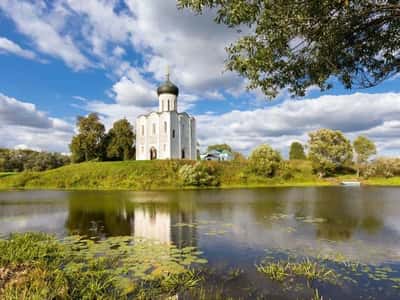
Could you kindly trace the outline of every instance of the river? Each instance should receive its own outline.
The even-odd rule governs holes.
[[[172,243],[180,247],[193,246],[199,248],[208,262],[206,267],[214,272],[206,280],[210,286],[219,287],[226,297],[249,299],[263,298],[274,299],[310,299],[316,289],[327,299],[400,299],[400,188],[350,187],[320,187],[316,188],[277,188],[143,192],[99,191],[24,191],[0,192],[0,236],[4,237],[13,232],[41,231],[54,234],[60,237],[77,234],[104,239],[111,236],[134,236],[157,240],[163,243]],[[338,284],[317,281],[303,285],[296,281],[296,287],[269,279],[256,270],[256,266],[266,259],[289,259],[293,257],[314,259],[319,262],[327,262],[339,276]]]

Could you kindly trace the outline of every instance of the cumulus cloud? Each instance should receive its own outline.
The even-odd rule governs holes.
[[[203,92],[208,89],[212,91],[236,86],[240,80],[237,76],[229,72],[224,72],[224,61],[226,57],[225,46],[237,38],[237,32],[221,25],[215,24],[213,11],[209,11],[200,16],[193,17],[192,11],[184,10],[177,10],[175,0],[165,0],[161,1],[155,0],[142,1],[138,0],[131,0],[126,2],[135,18],[134,32],[132,39],[135,47],[146,49],[150,48],[154,54],[148,58],[147,70],[154,73],[156,79],[161,80],[164,75],[165,66],[171,63],[177,81],[191,91]]]
[[[71,35],[61,33],[64,25],[66,11],[61,9],[55,10],[49,12],[43,1],[39,1],[34,3],[26,1],[19,1],[5,0],[0,2],[0,10],[3,10],[7,16],[13,20],[20,32],[29,37],[41,52],[63,59],[67,65],[77,70],[84,69],[90,65],[88,59],[83,55],[75,44]]]
[[[118,82],[113,85],[112,90],[115,94],[115,98],[118,104],[125,105],[132,105],[141,107],[145,107],[154,106],[157,102],[157,96],[155,91],[155,87],[150,85],[145,82],[136,81],[127,77],[122,77]]]
[[[242,111],[234,111],[220,115],[205,114],[197,117],[198,121],[198,137],[202,145],[224,142],[231,144],[235,149],[248,153],[254,147],[262,143],[268,143],[282,151],[287,153],[287,148],[293,140],[307,141],[307,133],[320,128],[329,128],[343,131],[350,139],[359,134],[366,135],[377,141],[379,150],[383,153],[393,146],[393,138],[400,137],[400,93],[370,94],[357,93],[350,95],[327,96],[299,101],[293,100],[287,100],[278,105],[261,109]]]
[[[21,57],[29,59],[34,59],[36,58],[36,54],[32,51],[21,48],[19,45],[12,41],[6,38],[2,37],[0,37],[0,53],[2,52],[14,54]]]
[[[150,96],[154,91],[154,82],[164,80],[166,66],[170,65],[173,71],[172,78],[186,93],[212,99],[223,99],[223,91],[242,86],[243,80],[233,73],[224,71],[225,46],[237,38],[237,31],[215,24],[213,11],[208,11],[204,15],[195,17],[189,10],[177,10],[176,0],[156,0],[140,1],[136,0],[114,1],[90,0],[86,1],[70,0],[59,0],[51,2],[22,0],[18,1],[5,0],[0,2],[0,8],[16,25],[18,31],[29,38],[39,52],[62,59],[66,64],[75,70],[80,70],[90,67],[104,68],[112,76],[119,76],[111,89],[118,104],[129,105],[149,106]],[[140,58],[130,62],[124,61],[126,52],[133,52],[139,54]],[[137,72],[137,77],[126,74],[133,71]],[[189,107],[194,107],[195,103],[191,102]],[[26,51],[23,55],[30,55]]]
[[[65,152],[68,150],[68,144],[73,133],[73,126],[61,119],[49,117],[43,112],[38,110],[34,104],[21,101],[0,93],[0,147],[12,148],[21,147],[27,147],[32,149],[36,149]]]

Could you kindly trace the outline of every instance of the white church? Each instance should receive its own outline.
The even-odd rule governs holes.
[[[165,82],[159,86],[157,90],[159,103],[158,111],[143,115],[138,116],[136,123],[136,160],[143,160],[166,159],[178,159],[195,160],[197,156],[196,149],[196,124],[194,118],[185,112],[178,112],[177,102],[179,93],[179,88],[170,81],[169,71]]]

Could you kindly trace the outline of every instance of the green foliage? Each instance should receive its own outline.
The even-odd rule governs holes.
[[[349,140],[339,131],[336,131],[328,129],[321,129],[309,134],[309,158],[312,162],[314,170],[322,176],[331,175],[341,168],[344,168],[352,162],[352,147]]]
[[[242,153],[235,151],[233,153],[233,161],[241,163],[246,162],[247,159],[246,158]]]
[[[131,237],[115,237],[99,241],[95,241],[77,236],[73,236],[60,241],[51,236],[38,233],[27,233],[25,234],[12,234],[8,240],[0,240],[0,297],[7,299],[117,299],[134,298],[145,299],[164,298],[192,288],[198,285],[201,279],[196,272],[189,269],[191,265],[204,263],[207,261],[198,257],[200,253],[193,247],[179,249],[172,245],[168,245]]]
[[[251,171],[260,176],[268,177],[272,177],[276,174],[279,169],[280,164],[282,160],[281,156],[278,151],[273,150],[270,146],[264,144],[254,149],[249,158],[249,166]]]
[[[178,0],[178,7],[189,8],[198,14],[212,7],[217,13],[215,21],[240,30],[244,27],[252,27],[234,43],[227,48],[228,55],[227,68],[235,71],[249,79],[249,88],[260,88],[269,97],[276,97],[280,90],[287,87],[292,94],[304,96],[308,87],[317,86],[322,90],[333,87],[328,78],[336,76],[345,88],[360,87],[364,88],[376,85],[399,72],[399,58],[397,54],[400,48],[399,0],[384,1],[364,0],[311,0],[307,1],[287,0],[274,0],[270,1],[260,0],[251,1],[237,0],[228,1],[212,0]]]
[[[356,163],[357,161],[357,174],[359,177],[360,171],[360,170],[363,166],[368,160],[371,156],[376,154],[376,147],[374,143],[374,142],[363,136],[359,136],[354,140],[353,144],[354,150],[357,156]]]
[[[233,151],[231,147],[232,146],[228,146],[230,145],[223,143],[225,144],[219,144],[211,145],[207,147],[207,151],[209,152],[213,150],[220,151],[220,152],[224,151],[224,150],[232,153]]]
[[[73,164],[56,169],[43,172],[25,172],[0,178],[0,189],[69,189],[114,190],[119,189],[140,191],[144,190],[177,189],[182,188],[182,179],[179,175],[179,170],[183,165],[192,164],[192,162],[177,160],[157,160],[153,161],[96,162],[90,162],[78,164]],[[283,179],[281,171],[277,169],[277,176],[271,178],[263,175],[258,175],[251,171],[250,162],[247,160],[243,162],[211,162],[201,161],[200,163],[217,168],[217,172],[213,175],[218,176],[216,180],[222,187],[254,187],[284,185],[286,186],[323,185],[331,184],[322,180],[315,176],[312,172],[311,161],[287,161],[290,179]]]
[[[302,144],[298,142],[293,142],[291,145],[289,155],[289,159],[292,160],[302,160],[306,159],[306,154],[305,156],[304,148]]]
[[[30,150],[22,150],[0,149],[0,172],[11,172],[34,171],[41,171],[48,170],[60,167],[66,165],[70,163],[70,159],[68,156],[57,153],[41,152]]]
[[[220,171],[217,164],[212,162],[198,162],[193,165],[189,164],[183,165],[179,170],[179,176],[181,180],[185,186],[196,186],[200,187],[205,186],[219,186],[220,184],[219,175]]]
[[[298,277],[302,277],[310,281],[315,280],[325,281],[329,281],[333,282],[335,280],[336,276],[333,270],[326,269],[326,268],[315,261],[306,258],[299,262],[282,261],[274,262],[265,262],[261,265],[257,265],[257,270],[273,280],[282,281],[289,277],[297,276]]]
[[[105,129],[104,125],[100,121],[98,116],[96,113],[92,113],[85,117],[77,117],[77,125],[79,133],[73,137],[70,145],[70,149],[72,154],[72,160],[75,162],[89,161],[94,159],[101,160],[105,157]]]
[[[363,176],[367,178],[374,177],[382,177],[389,178],[395,176],[400,176],[400,159],[398,158],[378,158],[369,164],[365,169],[363,173]]]
[[[109,131],[107,137],[107,158],[111,160],[129,160],[134,158],[135,153],[133,148],[135,139],[135,134],[132,126],[127,119],[122,119],[115,122],[112,127]]]

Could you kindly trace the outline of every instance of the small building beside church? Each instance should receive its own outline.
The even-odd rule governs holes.
[[[230,152],[226,150],[221,151],[213,150],[211,151],[210,151],[200,155],[200,159],[202,160],[215,161],[232,161],[233,159],[233,154]]]
[[[157,91],[159,104],[158,111],[143,115],[138,116],[136,123],[136,160],[143,160],[166,159],[179,159],[196,160],[197,156],[196,150],[196,127],[195,118],[184,112],[178,112],[178,104],[179,88],[170,81],[169,71],[166,80],[166,81],[158,87]]]

